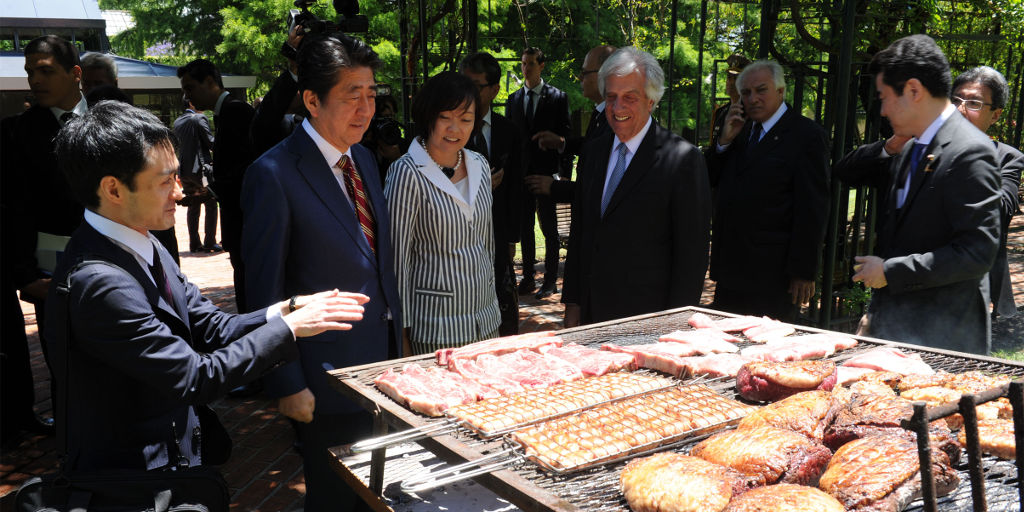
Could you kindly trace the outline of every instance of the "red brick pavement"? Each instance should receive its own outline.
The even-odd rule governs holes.
[[[260,396],[243,399],[225,398],[212,404],[234,440],[234,449],[230,459],[222,468],[232,492],[233,509],[240,511],[293,511],[300,510],[305,489],[301,467],[301,458],[292,448],[293,432],[286,420],[276,412],[273,401]],[[0,512],[12,510],[14,490],[31,476],[48,472],[56,467],[55,441],[41,436],[28,436],[16,446],[0,454]],[[196,255],[183,251],[181,260],[184,273],[212,300],[225,310],[234,311],[231,266],[225,254]],[[522,297],[521,328],[523,332],[560,328],[562,306],[557,302],[561,297],[557,294],[542,301],[529,297]],[[39,346],[32,306],[23,303],[36,381],[37,413],[50,415],[49,378]],[[1009,245],[1015,297],[1018,304],[1024,304],[1024,217],[1017,216],[1012,226]],[[178,247],[188,248],[187,234],[184,229],[184,209],[178,209]],[[708,280],[701,303],[709,304],[713,293],[713,284]]]

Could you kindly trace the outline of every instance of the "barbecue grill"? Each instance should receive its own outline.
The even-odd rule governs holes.
[[[566,474],[547,471],[534,464],[524,463],[474,477],[477,481],[524,510],[561,510],[618,511],[629,509],[619,490],[619,474],[625,460]],[[405,364],[434,365],[432,354],[331,371],[328,377],[335,389],[377,414],[378,429],[383,430],[385,424],[399,430],[434,426],[450,420],[426,417],[412,412],[377,390],[372,380],[389,368],[398,370]],[[690,329],[686,322],[694,312],[702,312],[717,319],[736,315],[695,307],[677,309],[561,331],[560,335],[565,342],[591,346],[603,344],[632,345],[657,342],[660,335],[679,329]],[[1016,463],[978,455],[975,445],[974,456],[966,457],[957,468],[961,482],[955,493],[935,499],[937,510],[958,511],[972,508],[978,501],[971,493],[972,476],[968,470],[969,460],[977,460],[984,469],[984,497],[989,511],[1019,511],[1021,499]],[[934,369],[957,373],[973,370],[1024,377],[1024,364],[998,359],[856,336],[860,343],[856,348],[842,351],[829,358],[838,364],[871,348],[886,345],[917,354]],[[488,456],[495,459],[510,447],[506,438],[485,439],[466,429],[423,439],[417,442],[442,460],[456,465]],[[384,481],[423,479],[427,472],[385,465],[383,450],[376,450],[372,464],[359,464],[360,470],[355,473],[338,459],[336,466],[350,482],[361,486],[364,497],[382,494]],[[703,380],[710,388],[727,398],[738,398],[731,378]],[[686,453],[700,439],[689,439],[658,450],[670,449]],[[829,331],[798,326],[796,335]],[[924,500],[917,500],[907,510],[926,510]],[[389,485],[387,495],[399,493],[397,486]],[[378,500],[376,506],[384,510],[384,504]],[[400,479],[391,473],[401,471]],[[1015,408],[1015,417],[1022,411]],[[930,418],[940,413],[932,411]]]

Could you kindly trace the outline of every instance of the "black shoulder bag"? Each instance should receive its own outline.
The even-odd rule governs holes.
[[[65,351],[63,362],[55,361],[55,371],[60,371],[64,378],[59,390],[63,393],[63,399],[57,401],[61,414],[56,422],[57,436],[62,461],[58,472],[29,480],[18,490],[14,509],[19,512],[137,512],[229,512],[230,498],[227,484],[217,469],[209,466],[190,467],[187,459],[181,456],[175,470],[106,470],[88,471],[68,469],[70,459],[68,451],[68,415],[70,364],[70,324],[68,300],[73,275],[83,267],[94,264],[102,264],[124,271],[121,267],[102,259],[83,260],[74,266],[56,288],[56,296],[61,306],[52,313],[65,316],[52,324],[59,330],[54,334],[62,340]]]

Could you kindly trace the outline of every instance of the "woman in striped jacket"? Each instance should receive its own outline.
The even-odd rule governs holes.
[[[478,122],[479,102],[477,87],[470,79],[456,72],[442,72],[429,79],[413,101],[411,113],[418,133],[407,153],[391,165],[387,174],[384,191],[391,217],[391,234],[395,255],[395,270],[402,302],[405,347],[416,355],[442,348],[459,346],[496,336],[500,318],[494,283],[493,261],[494,253],[491,183],[488,163],[483,156],[464,148]]]

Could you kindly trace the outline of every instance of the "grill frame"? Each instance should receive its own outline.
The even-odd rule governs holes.
[[[547,474],[530,463],[476,477],[478,482],[523,510],[594,511],[629,510],[618,489],[617,476],[625,461],[565,476]],[[332,387],[364,408],[376,414],[380,421],[400,430],[430,425],[445,418],[430,418],[411,412],[376,389],[372,382],[375,377],[389,368],[399,370],[405,364],[434,365],[434,355],[428,354],[329,371],[327,377]],[[612,343],[627,345],[656,342],[659,335],[678,329],[691,330],[686,321],[693,313],[700,312],[716,318],[737,317],[731,313],[690,306],[671,310],[563,330],[558,333],[566,343],[573,342],[588,346]],[[923,360],[935,369],[957,373],[972,370],[1009,374],[1024,378],[1024,364],[1011,361],[866,337],[849,335],[861,342],[857,347],[839,352],[827,359],[839,364],[853,356],[878,346],[889,346],[921,355]],[[504,449],[503,437],[482,440],[466,432],[457,432],[416,442],[448,463],[463,463]],[[999,469],[985,476],[986,496],[990,495],[989,510],[1018,510],[1015,466],[986,455],[982,460],[984,468]],[[962,483],[952,495],[938,499],[938,510],[962,510],[965,503],[970,507],[971,493],[966,463],[962,462],[957,468]],[[738,399],[731,378],[698,380],[727,397]],[[797,332],[793,335],[835,332],[796,325]],[[688,452],[695,440],[670,449]],[[907,510],[920,510],[922,501],[918,499]],[[692,383],[699,379],[676,379],[682,383]],[[381,481],[384,477],[371,475],[370,481]],[[1013,497],[1007,506],[1005,494]],[[373,490],[380,496],[380,488]]]

